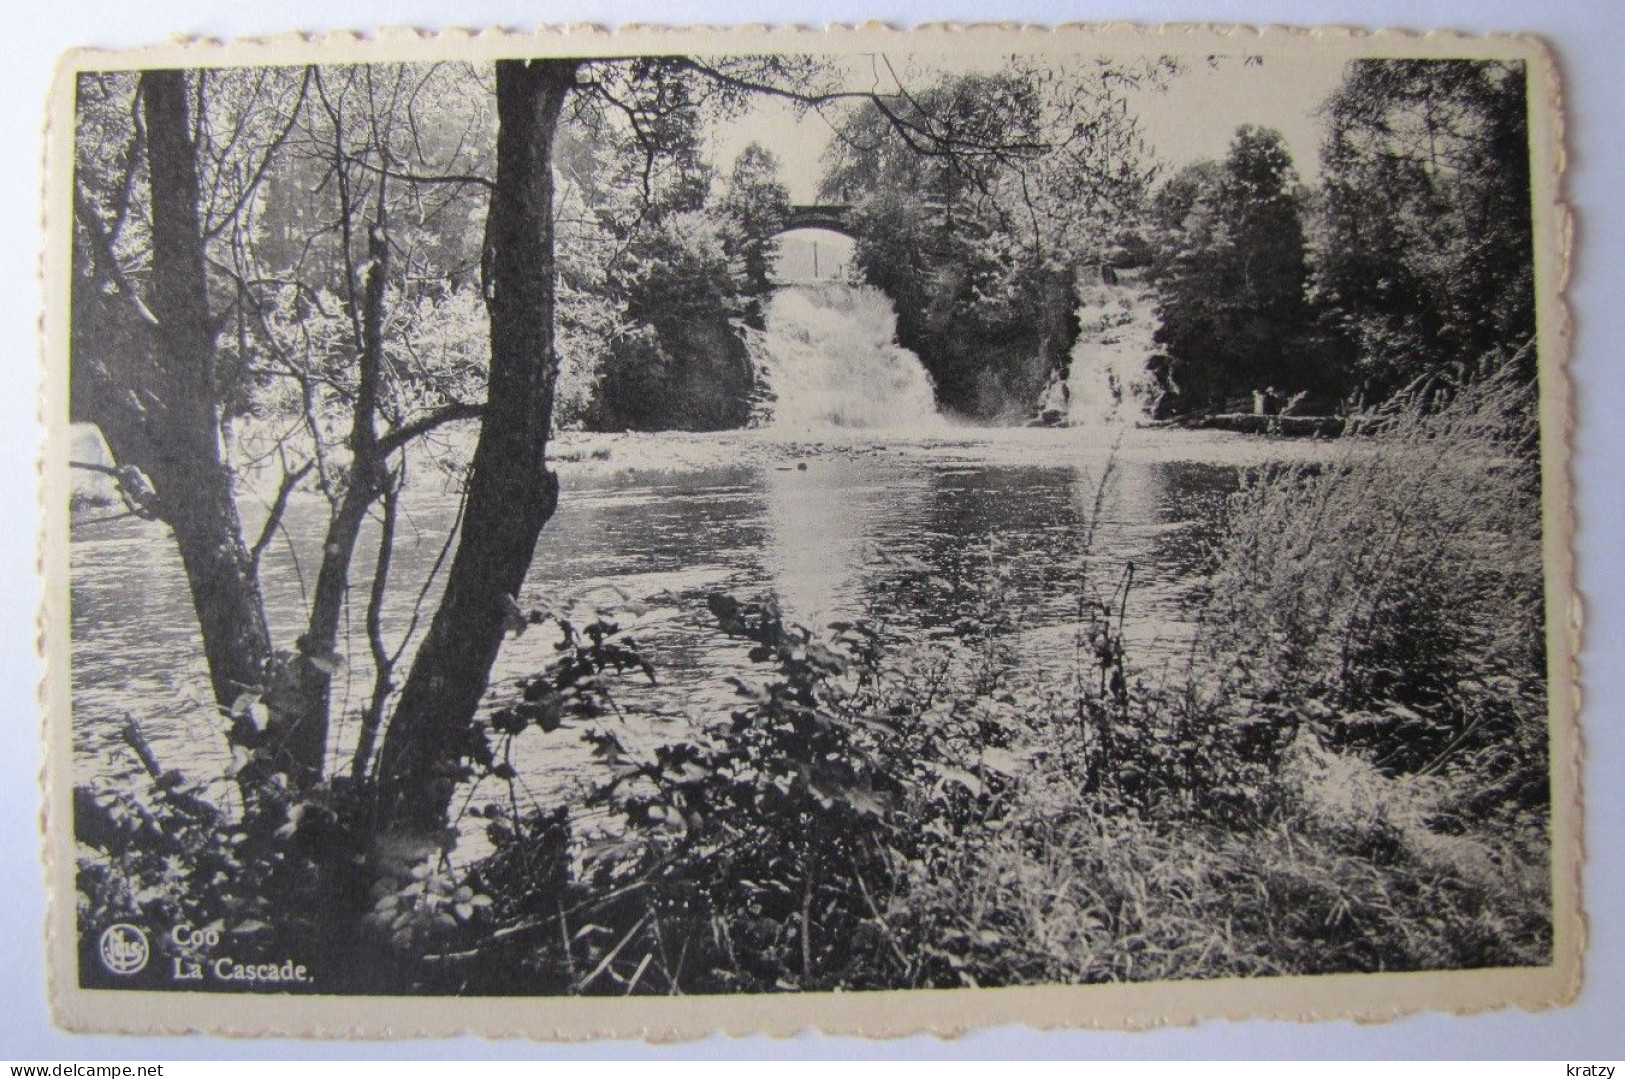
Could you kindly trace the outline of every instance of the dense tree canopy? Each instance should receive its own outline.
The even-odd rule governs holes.
[[[1234,397],[1273,387],[1282,394],[1335,390],[1338,373],[1328,351],[1310,336],[1312,316],[1304,295],[1308,272],[1303,216],[1306,198],[1281,135],[1273,130],[1242,126],[1224,163],[1201,162],[1187,167],[1161,187],[1153,205],[1158,254],[1154,268],[1161,321],[1156,338],[1173,360],[1172,375],[1182,407],[1221,406]]]
[[[1342,84],[1321,110],[1329,126],[1323,151],[1324,203],[1316,244],[1315,291],[1354,346],[1365,398],[1377,399],[1416,377],[1454,365],[1475,364],[1489,354],[1511,355],[1533,340],[1534,314],[1530,182],[1525,73],[1520,63],[1459,60],[1367,60],[1350,63]],[[1535,359],[1525,350],[1524,372],[1532,377]]]
[[[1076,334],[1071,278],[1080,265],[1098,261],[1138,206],[1153,166],[1125,96],[1132,88],[1154,85],[1171,70],[1162,62],[1062,70],[1016,58],[997,75],[950,75],[908,97],[901,107],[929,124],[949,144],[978,145],[998,133],[1005,143],[999,153],[921,153],[910,134],[875,105],[859,107],[840,130],[823,183],[824,198],[853,203],[858,265],[865,277],[897,302],[899,341],[918,354],[936,381],[939,402],[956,412],[980,419],[1020,420],[1030,414],[1047,378],[1063,366]]]
[[[170,529],[188,582],[240,801],[220,811],[131,739],[165,817],[81,790],[78,839],[113,852],[165,838],[138,873],[86,861],[84,924],[108,924],[182,878],[204,885],[180,912],[278,956],[317,954],[374,989],[402,970],[463,992],[513,989],[553,960],[568,992],[586,992],[606,970],[630,994],[660,951],[667,992],[959,984],[976,968],[1021,981],[1008,909],[1053,910],[1053,866],[1032,872],[1032,899],[990,908],[1000,928],[966,935],[964,899],[994,870],[1040,856],[1059,801],[1065,856],[1078,835],[1126,851],[1161,827],[1202,841],[1152,848],[1212,858],[1203,838],[1256,829],[1237,864],[1268,855],[1306,801],[1287,754],[1369,749],[1358,776],[1396,769],[1430,781],[1406,819],[1473,820],[1485,807],[1547,821],[1537,469],[1530,445],[1533,302],[1523,71],[1503,63],[1355,63],[1329,104],[1323,189],[1306,191],[1278,132],[1243,125],[1224,160],[1194,163],[1152,191],[1156,169],[1129,105],[1170,73],[1168,62],[1006,63],[999,73],[936,75],[922,88],[847,90],[835,65],[811,57],[660,57],[87,74],[79,86],[72,267],[72,413],[105,433],[130,511]],[[1057,606],[1075,643],[1052,691],[1024,683],[1057,638],[1024,619],[992,543],[985,586],[899,568],[898,587],[973,605],[940,651],[886,658],[887,630],[837,621],[827,645],[765,603],[712,594],[706,606],[755,667],[723,724],[645,753],[607,727],[588,734],[606,777],[586,798],[623,832],[588,852],[568,810],[523,812],[508,751],[518,733],[612,713],[611,675],[656,672],[613,613],[550,615],[530,570],[561,495],[549,448],[559,426],[708,430],[746,425],[759,388],[746,342],[762,326],[776,241],[791,209],[772,154],[752,144],[724,172],[707,159],[704,132],[756,94],[837,113],[824,197],[851,203],[860,271],[898,304],[898,334],[934,374],[940,402],[967,418],[1019,423],[1065,379],[1084,304],[1133,364],[1151,334],[1143,300],[1154,288],[1162,373],[1178,409],[1213,412],[1265,387],[1335,409],[1492,359],[1517,358],[1459,394],[1420,395],[1335,466],[1280,470],[1244,487],[1200,618],[1221,628],[1190,652],[1185,682],[1147,687],[1124,662],[1133,562],[1109,594],[1090,563],[1112,467],[1100,475],[1091,513],[1042,519],[1073,593]],[[448,473],[461,498],[424,580],[390,588],[402,493],[428,465]],[[1384,965],[1365,937],[1323,963],[1331,917],[1314,910],[1301,955],[1245,954],[1218,974]],[[486,695],[503,642],[544,621],[564,631],[549,662],[498,705]],[[1383,835],[1353,830],[1337,865],[1381,852],[1375,910],[1433,869]],[[466,873],[450,861],[460,810],[486,779],[509,782],[509,805],[479,808],[495,851]],[[372,678],[349,733],[335,730],[343,625],[358,611]],[[281,518],[301,492],[318,511],[318,560],[307,582]],[[1489,947],[1477,899],[1462,909],[1462,966],[1540,952]],[[298,625],[272,630],[262,578],[291,564]],[[496,894],[503,926],[464,953],[423,951],[473,924]],[[1089,964],[1063,976],[1132,976],[1139,953],[1096,968],[1099,896],[1088,895]],[[700,943],[691,980],[664,956],[660,919]],[[1406,961],[1436,966],[1438,949],[1411,939],[1427,914],[1402,919]],[[1145,884],[1091,847],[1078,872]],[[1470,755],[1452,811],[1438,816],[1440,781]],[[904,960],[897,940],[929,941],[926,967]],[[656,941],[638,960],[617,954],[649,926]],[[1025,819],[988,812],[1035,791]],[[370,588],[356,587],[355,559],[370,558]]]

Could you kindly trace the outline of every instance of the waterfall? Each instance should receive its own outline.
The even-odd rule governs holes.
[[[1147,405],[1155,396],[1158,389],[1146,363],[1157,349],[1153,337],[1156,329],[1155,298],[1150,288],[1126,281],[1120,285],[1101,282],[1083,285],[1078,289],[1080,335],[1072,351],[1067,383],[1068,399],[1067,422],[1078,427],[1133,423],[1146,417]]]
[[[942,427],[943,421],[936,411],[933,383],[917,356],[895,343],[896,315],[889,298],[875,287],[829,284],[783,286],[773,295],[766,312],[766,331],[753,335],[752,350],[768,398],[758,411],[760,424],[776,430],[881,429],[909,431]]]

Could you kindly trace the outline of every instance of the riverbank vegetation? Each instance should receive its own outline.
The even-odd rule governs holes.
[[[1501,64],[1356,63],[1332,103],[1322,192],[1304,192],[1276,135],[1244,127],[1225,162],[1192,167],[1158,187],[1128,97],[1178,73],[1166,60],[1064,68],[1014,62],[1003,75],[945,76],[915,90],[854,91],[814,57],[628,59],[86,75],[79,85],[72,316],[73,414],[104,433],[126,501],[171,530],[189,585],[230,772],[225,783],[168,768],[129,716],[127,781],[75,789],[84,984],[111,984],[93,954],[98,929],[114,922],[207,928],[230,940],[240,962],[320,961],[320,991],[515,993],[721,992],[1080,981],[1541,963],[1550,948],[1544,645],[1527,178],[1521,71]],[[1165,674],[1139,668],[1125,632],[1135,617],[1135,569],[1091,542],[1101,503],[1087,520],[1069,646],[1039,643],[996,558],[949,632],[900,634],[874,619],[800,628],[767,596],[710,595],[709,617],[741,653],[736,702],[654,743],[631,736],[639,682],[658,681],[630,606],[577,615],[521,603],[538,540],[563,496],[548,457],[558,427],[709,430],[745,424],[762,402],[747,339],[761,328],[774,240],[789,206],[770,154],[747,147],[723,181],[701,157],[701,131],[764,96],[807,109],[845,108],[828,190],[852,201],[860,270],[898,303],[898,335],[934,374],[940,402],[977,419],[1016,423],[1069,374],[1080,274],[1106,289],[1121,256],[1156,294],[1164,356],[1148,359],[1174,412],[1217,408],[1267,382],[1275,396],[1356,404],[1362,417],[1329,460],[1257,471],[1230,502],[1187,663]],[[260,574],[295,497],[324,509],[322,542],[291,627],[275,635]],[[426,580],[391,588],[395,535],[412,524],[403,494],[421,473],[449,477],[462,501]],[[537,802],[513,763],[515,741],[585,737],[595,759],[583,799]],[[555,658],[503,700],[488,699],[491,670],[505,639],[556,634]],[[237,463],[273,476],[257,536],[244,530]],[[194,946],[170,937],[138,984],[158,989]],[[351,717],[333,689],[338,672],[365,663],[370,683]],[[906,564],[904,588],[943,589],[931,566]],[[340,654],[350,616],[365,627],[365,656]],[[471,459],[442,435],[454,422],[474,428]],[[399,640],[384,633],[388,605],[409,605]],[[372,559],[366,595],[351,580],[361,556]]]
[[[1534,373],[1532,245],[1525,74],[1517,63],[1367,60],[1353,63],[1320,111],[1326,127],[1319,182],[1305,185],[1280,132],[1247,124],[1238,129],[1225,159],[1196,161],[1167,174],[1143,154],[1143,134],[1128,114],[1079,147],[1064,144],[1034,168],[977,167],[917,153],[875,113],[855,112],[832,151],[822,194],[854,204],[858,266],[897,303],[899,340],[922,357],[946,409],[977,420],[1066,422],[1067,414],[1096,415],[1107,403],[1158,419],[1256,410],[1340,417],[1379,407],[1414,378],[1466,370],[1487,355],[1519,356],[1526,378]],[[948,78],[917,101],[968,129],[994,122],[1027,131],[1054,120],[1050,113],[1075,101],[1048,95],[1042,74],[1017,70],[994,77]],[[1109,380],[1078,379],[1071,370],[1113,342],[1079,323],[1102,291],[1110,298],[1154,307],[1154,347]],[[1117,77],[1147,91],[1175,75],[1150,64]],[[1104,152],[1125,166],[1107,182],[1074,157]],[[1057,383],[1076,396],[1110,394],[1114,400],[1057,401]]]
[[[1534,377],[1532,241],[1525,71],[1517,64],[1370,60],[1350,63],[1343,82],[1320,109],[1326,124],[1319,185],[1303,185],[1278,133],[1242,127],[1225,161],[1193,163],[1169,178],[1153,196],[1145,239],[1158,303],[1162,412],[1252,411],[1252,393],[1269,392],[1276,411],[1289,400],[1299,413],[1342,415],[1380,406],[1416,378],[1461,374],[1490,355],[1517,358],[1526,379]]]
[[[253,826],[208,805],[190,782],[152,763],[145,793],[84,793],[80,839],[99,854],[81,870],[84,919],[219,925],[245,954],[322,956],[325,987],[484,993],[668,993],[1014,984],[1541,964],[1550,950],[1544,645],[1532,391],[1503,366],[1426,403],[1416,396],[1320,466],[1259,468],[1230,502],[1228,526],[1214,549],[1199,633],[1181,670],[1153,675],[1137,666],[1123,629],[1136,616],[1131,567],[1092,551],[1077,586],[1079,616],[1065,660],[1034,647],[1023,610],[1003,594],[996,559],[978,590],[984,613],[946,639],[898,638],[860,620],[812,630],[786,623],[774,601],[711,596],[714,625],[749,654],[735,706],[651,744],[632,688],[659,677],[638,652],[634,611],[604,612],[585,626],[530,612],[513,624],[560,635],[557,661],[476,726],[458,758],[468,794],[459,826],[484,830],[492,852],[468,865],[434,841],[375,849],[354,828],[354,787],[344,781],[262,802]],[[596,757],[584,801],[538,805],[515,784],[513,741],[584,737]],[[354,918],[364,931],[335,937],[332,927]]]

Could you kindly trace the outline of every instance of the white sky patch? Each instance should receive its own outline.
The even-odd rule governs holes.
[[[1341,80],[1342,64],[1321,58],[1266,58],[1262,64],[1245,64],[1236,56],[1212,66],[1194,61],[1162,91],[1141,90],[1130,95],[1131,106],[1138,113],[1149,144],[1170,169],[1205,158],[1223,158],[1238,126],[1248,123],[1281,131],[1301,178],[1312,185],[1318,178],[1323,123],[1315,113]],[[812,111],[799,116],[797,108],[786,100],[763,97],[739,119],[713,128],[709,139],[711,160],[724,175],[738,153],[751,142],[758,142],[777,157],[793,203],[815,202],[824,168],[823,156],[833,139],[830,124],[843,114],[840,108],[826,108],[827,121]],[[910,88],[926,85],[934,74],[917,64],[897,65]]]
[[[775,278],[782,282],[800,282],[830,280],[840,277],[850,266],[855,246],[854,240],[841,234],[822,229],[794,229],[779,235],[779,253],[774,272]]]

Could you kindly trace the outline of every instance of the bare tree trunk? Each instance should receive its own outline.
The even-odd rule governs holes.
[[[447,810],[458,778],[459,757],[505,632],[505,597],[517,596],[529,568],[540,531],[557,506],[558,482],[545,465],[557,370],[554,342],[555,288],[552,145],[562,107],[574,82],[577,60],[499,61],[496,72],[498,119],[496,186],[489,211],[491,364],[485,416],[472,464],[464,526],[443,597],[409,674],[383,743],[378,769],[380,830],[434,831],[445,827]]]
[[[384,460],[379,448],[376,420],[384,355],[384,303],[389,267],[389,247],[382,184],[376,220],[369,230],[367,271],[359,320],[357,389],[349,441],[352,455],[348,485],[327,530],[308,623],[272,706],[292,720],[278,765],[305,782],[322,776],[331,718],[331,687],[339,630],[350,589],[349,574],[360,532],[369,510],[385,489]],[[347,216],[351,211],[346,199],[342,212]]]
[[[374,687],[362,715],[357,743],[352,758],[351,774],[357,781],[366,779],[372,761],[387,702],[395,687],[393,678],[396,659],[385,644],[382,626],[382,614],[391,567],[401,485],[405,469],[391,479],[381,497],[383,515],[366,616],[367,632],[374,671]]]
[[[143,112],[148,137],[153,245],[150,308],[155,318],[153,360],[156,399],[141,423],[131,417],[113,418],[102,426],[118,459],[145,471],[159,495],[162,517],[175,534],[199,620],[216,700],[228,706],[243,689],[264,684],[272,648],[257,577],[243,538],[230,469],[222,453],[213,324],[208,305],[202,233],[198,216],[199,188],[184,72],[148,71],[141,76]]]

